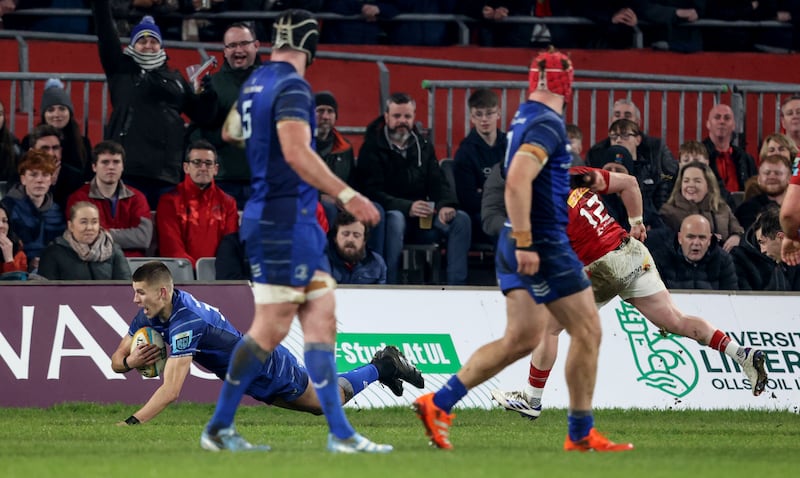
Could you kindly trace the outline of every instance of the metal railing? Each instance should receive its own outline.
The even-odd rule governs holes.
[[[731,105],[736,121],[736,141],[743,147],[749,139],[759,144],[764,136],[780,129],[780,105],[782,98],[796,93],[800,86],[791,84],[754,82],[742,82],[738,80],[709,79],[707,83],[697,78],[695,83],[686,82],[686,77],[682,83],[646,82],[643,78],[654,79],[651,75],[620,74],[631,79],[637,78],[641,81],[614,81],[602,82],[576,81],[573,85],[573,96],[568,106],[567,122],[579,125],[590,145],[606,137],[607,129],[598,127],[609,121],[615,101],[621,98],[634,99],[642,115],[642,130],[654,135],[649,126],[653,123],[660,125],[660,135],[676,152],[678,146],[689,139],[699,139],[705,136],[705,123],[707,112],[711,105],[722,102]],[[527,99],[528,81],[425,81],[422,85],[428,92],[428,123],[431,128],[431,135],[437,144],[444,144],[447,157],[453,157],[454,147],[470,130],[468,99],[474,89],[483,87],[498,91],[501,129],[508,125],[519,104]],[[607,108],[600,108],[604,100]],[[656,118],[650,113],[655,111]],[[668,78],[658,75],[663,80]]]
[[[480,24],[479,20],[465,15],[445,14],[400,14],[390,19],[381,19],[380,22],[452,22],[458,27],[458,44],[463,46],[470,44],[470,27]],[[276,11],[228,11],[222,12],[198,11],[193,13],[172,13],[154,16],[161,18],[220,20],[267,20],[276,18],[282,12]],[[754,21],[742,20],[730,21],[707,19],[700,19],[694,22],[680,24],[679,28],[755,28],[780,29],[791,28],[791,24],[774,20],[768,21]],[[560,16],[541,17],[529,16],[509,16],[503,22],[520,24],[578,26],[595,25],[595,21],[582,17]],[[43,17],[64,16],[92,17],[91,9],[37,8],[32,9],[21,9],[5,14],[7,16],[39,16]],[[317,19],[325,21],[365,21],[361,15],[345,15],[317,11],[314,15]],[[651,26],[648,22],[642,21],[633,29],[631,46],[635,48],[643,48],[643,35],[641,27]],[[137,19],[147,13],[143,12],[131,17]]]

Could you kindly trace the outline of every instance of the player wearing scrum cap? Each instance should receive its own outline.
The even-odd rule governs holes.
[[[249,450],[254,448],[237,433],[233,423],[235,412],[246,389],[287,334],[295,315],[299,318],[305,341],[304,363],[329,425],[328,450],[339,453],[384,453],[392,450],[392,446],[376,444],[355,432],[343,412],[338,388],[334,353],[336,328],[334,291],[336,284],[330,275],[324,251],[326,238],[315,217],[319,190],[338,199],[356,219],[372,226],[380,217],[372,203],[335,176],[316,153],[312,135],[315,119],[314,101],[310,86],[303,77],[315,54],[319,34],[316,20],[306,10],[285,10],[274,23],[271,61],[256,70],[243,85],[236,105],[224,126],[223,136],[244,144],[252,176],[252,194],[245,205],[240,232],[252,273],[255,314],[251,327],[235,347],[215,411],[201,437],[201,447],[211,450]]]
[[[564,446],[565,450],[623,451],[633,449],[633,444],[614,444],[594,429],[592,403],[601,333],[600,321],[590,285],[582,264],[571,247],[566,231],[568,219],[567,199],[570,189],[569,168],[572,160],[562,112],[567,101],[571,99],[573,75],[572,64],[566,55],[552,49],[535,57],[530,70],[528,100],[520,106],[512,121],[508,137],[509,146],[504,163],[506,181],[505,198],[509,219],[500,235],[497,248],[496,269],[499,285],[507,300],[507,327],[503,337],[478,349],[459,372],[450,379],[438,392],[420,397],[414,404],[417,415],[422,420],[429,438],[436,447],[447,449],[452,448],[448,435],[452,420],[451,409],[468,391],[532,351],[544,332],[548,317],[552,314],[572,337],[565,369],[570,398],[568,433]]]

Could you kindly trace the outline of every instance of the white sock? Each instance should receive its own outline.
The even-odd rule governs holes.
[[[531,386],[533,385],[527,384],[523,392],[525,397],[529,404],[533,407],[537,407],[541,406],[541,400],[544,392],[544,388],[538,388]]]
[[[738,364],[742,365],[746,358],[745,347],[741,347],[732,340],[731,340],[725,348],[724,353],[734,359]]]

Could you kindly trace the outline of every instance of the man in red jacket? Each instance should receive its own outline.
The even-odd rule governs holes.
[[[238,231],[238,212],[235,199],[218,188],[214,182],[214,177],[219,169],[216,151],[213,145],[203,139],[192,143],[187,150],[183,164],[185,178],[174,190],[163,195],[159,201],[156,217],[159,242],[159,256],[166,257],[187,258],[194,265],[200,257],[214,257],[218,246],[223,236]]]

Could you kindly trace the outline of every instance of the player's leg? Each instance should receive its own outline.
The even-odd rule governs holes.
[[[426,429],[426,433],[435,446],[446,449],[452,448],[449,438],[449,427],[453,417],[450,413],[454,405],[466,395],[469,390],[495,375],[509,364],[525,356],[530,352],[541,337],[547,315],[542,306],[536,304],[525,289],[513,289],[506,294],[507,314],[507,326],[503,337],[479,348],[468,360],[457,374],[452,376],[445,385],[435,393],[425,395],[416,400],[414,404],[416,412]]]
[[[568,415],[568,433],[564,447],[567,451],[577,450],[584,451],[592,450],[599,451],[621,451],[633,449],[633,445],[628,443],[618,444],[611,442],[594,429],[594,420],[592,412],[592,401],[595,383],[601,331],[599,316],[594,300],[594,295],[589,287],[579,292],[556,300],[547,305],[553,315],[570,335],[571,341],[565,365],[565,372],[570,398],[570,405]]]
[[[292,321],[297,310],[297,305],[289,302],[268,303],[286,299],[283,295],[291,295],[298,292],[288,287],[254,284],[255,314],[250,328],[235,347],[232,353],[227,372],[214,412],[202,435],[201,443],[205,449],[224,449],[231,448],[223,441],[229,430],[234,430],[233,422],[236,411],[246,390],[261,371],[272,352],[288,333]]]
[[[304,360],[311,384],[315,390],[330,430],[328,449],[333,452],[371,452],[384,453],[392,450],[392,446],[375,444],[355,432],[344,413],[335,361],[336,320],[334,315],[335,307],[334,289],[336,284],[329,275],[323,272],[317,271],[306,289],[307,301],[299,308],[298,317],[303,331],[305,343]]]
[[[549,316],[547,326],[542,338],[532,353],[529,368],[529,377],[526,385],[522,392],[516,391],[510,391],[492,390],[492,396],[501,406],[510,411],[518,412],[523,418],[534,419],[538,418],[542,411],[541,401],[546,383],[556,359],[558,348],[558,337],[563,330],[562,326],[547,312]]]
[[[684,314],[674,303],[670,294],[666,289],[654,294],[642,297],[632,297],[627,300],[655,325],[672,333],[693,339],[716,350],[723,352],[738,363],[749,380],[754,395],[759,395],[764,391],[768,377],[764,366],[765,358],[763,351],[749,347],[743,347],[734,342],[722,331],[713,327],[709,322],[700,317]]]

